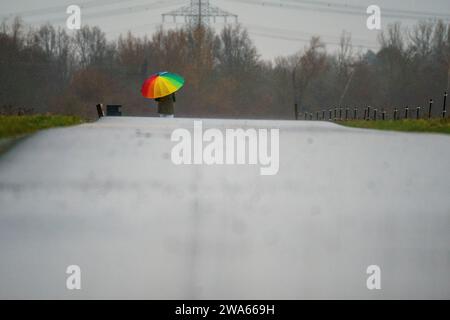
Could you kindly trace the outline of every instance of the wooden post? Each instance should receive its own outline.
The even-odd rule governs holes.
[[[97,104],[96,107],[98,115],[98,118],[100,118],[104,116],[104,113],[102,108],[102,104]]]
[[[446,116],[446,106],[447,92],[444,93],[443,109],[442,114],[442,118],[445,118]]]
[[[429,119],[431,118],[432,110],[433,99],[430,99],[429,102],[428,118]]]

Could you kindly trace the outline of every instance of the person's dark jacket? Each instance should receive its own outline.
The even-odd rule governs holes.
[[[175,97],[175,93],[167,96],[155,99],[156,102],[157,100],[158,106],[158,113],[160,114],[173,115],[174,113],[174,102],[176,101]]]

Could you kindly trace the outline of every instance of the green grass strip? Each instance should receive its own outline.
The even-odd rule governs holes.
[[[388,130],[396,131],[417,132],[443,133],[450,134],[450,118],[441,119],[422,119],[414,120],[416,119],[390,120],[379,120],[375,121],[371,120],[370,121],[360,120],[338,121],[338,123],[345,126],[363,128],[371,129]]]
[[[83,123],[85,121],[79,117],[58,115],[25,115],[23,116],[0,116],[0,138],[10,138],[32,133],[39,130],[55,127],[59,127],[75,125]]]

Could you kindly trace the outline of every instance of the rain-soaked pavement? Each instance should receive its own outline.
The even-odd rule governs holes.
[[[263,176],[256,165],[173,165],[170,154],[175,143],[169,139],[173,130],[180,127],[193,130],[193,119],[125,118],[109,118],[75,127],[43,131],[24,140],[0,157],[0,298],[75,298],[216,299],[382,298],[450,298],[450,136],[385,132],[344,128],[331,123],[319,122],[221,120],[203,120],[204,128],[280,128],[280,163],[278,175]],[[66,267],[77,264],[81,269],[81,290],[66,290]],[[377,264],[381,270],[381,290],[368,290],[366,268]]]

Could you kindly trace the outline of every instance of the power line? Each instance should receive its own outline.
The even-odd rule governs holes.
[[[209,5],[209,0],[191,0],[191,5],[183,7],[162,15],[165,16],[182,16],[188,21],[196,23],[206,23],[212,17],[235,17],[237,20],[237,16],[215,7]],[[89,19],[103,17],[108,18],[112,16],[123,15],[173,6],[178,3],[183,2],[182,0],[158,0],[152,2],[107,10],[99,12],[84,13],[82,17]],[[249,29],[251,34],[263,37],[291,41],[309,42],[310,38],[314,34],[291,30],[285,30],[265,27],[252,25],[246,25]],[[246,3],[254,5],[264,5],[286,9],[291,9],[302,10],[298,3],[303,3],[306,5],[323,6],[328,3],[322,1],[300,0],[285,0],[275,3],[271,1],[241,0],[230,0],[235,2]],[[93,0],[82,3],[83,8],[92,8],[105,6],[107,2],[120,3],[133,1],[135,0]],[[44,10],[61,10],[62,6],[58,6],[50,8],[24,11],[24,12],[35,16]],[[361,6],[347,5],[337,3],[332,5],[340,9],[344,8],[352,10],[365,8]],[[151,25],[156,25],[159,23],[152,23],[133,27],[125,27],[118,30],[134,30],[143,27],[147,27]],[[377,49],[380,48],[372,44],[362,44],[363,39],[355,46]],[[326,44],[339,45],[339,40],[326,41]],[[65,15],[61,18],[51,19],[46,21],[63,21],[66,19]],[[336,39],[338,37],[324,35],[323,38],[332,38]],[[405,12],[409,13],[413,11],[404,10]],[[105,32],[110,34],[111,30]],[[304,37],[298,35],[303,33]],[[319,11],[323,9],[319,7]],[[293,1],[297,4],[292,4]]]
[[[313,0],[280,0],[283,2],[290,2],[299,3],[307,5],[315,5],[322,6],[325,8],[334,8],[334,7],[342,9],[349,9],[356,10],[359,12],[366,12],[367,7],[359,5],[349,4],[345,3],[345,4],[337,2],[333,2],[317,0],[311,1]],[[442,17],[446,19],[450,19],[450,14],[444,14],[440,12],[421,11],[421,12],[410,10],[402,9],[386,8],[382,7],[382,14],[387,13],[392,16],[397,15],[399,17],[402,15],[416,16],[435,17]]]
[[[351,4],[333,3],[317,0],[318,1],[304,0],[280,0],[279,2],[269,1],[247,0],[228,0],[231,1],[253,5],[277,7],[283,9],[306,10],[310,10],[322,12],[331,12],[343,14],[348,14],[361,16],[364,11],[365,14],[365,7]],[[181,12],[181,15],[188,19],[196,19],[196,12],[200,12],[203,20],[209,19],[209,17],[224,16],[229,16],[238,17],[222,10],[209,5],[209,1],[201,0],[191,0],[191,6],[187,8],[194,9],[189,11],[184,7],[172,12],[163,15],[163,16],[172,15]],[[429,17],[435,17],[446,19],[450,19],[450,15],[436,12],[418,12],[409,10],[395,9],[383,9],[382,14],[387,17],[406,18],[413,18],[413,19]],[[61,5],[51,7],[21,11],[6,14],[0,17],[7,18],[16,15],[28,17],[41,16],[58,13],[65,12],[65,5]],[[166,4],[171,1],[156,0],[152,2],[106,11],[106,13],[99,15],[108,15],[108,12],[114,15],[132,13],[143,9],[148,10],[156,8],[149,6],[160,4]],[[95,8],[118,3],[130,2],[136,0],[92,0],[81,3],[81,7],[85,9]],[[62,19],[49,19],[52,21],[64,20]],[[87,17],[94,17],[97,15],[87,15]],[[203,4],[203,9],[195,9],[196,7],[201,8]],[[218,9],[213,12],[209,12],[213,9]],[[192,2],[198,3],[194,6]],[[122,13],[120,11],[129,9]],[[183,2],[180,0],[176,2]]]
[[[43,16],[51,14],[60,13],[65,13],[66,9],[73,1],[67,2],[67,4],[49,7],[27,10],[12,12],[3,15],[0,17],[4,18],[16,16],[26,17],[39,16]],[[83,2],[79,4],[80,8],[85,9],[99,7],[113,4],[134,1],[136,0],[92,0],[90,1]]]
[[[114,9],[104,10],[100,12],[93,12],[83,13],[82,16],[83,20],[103,17],[108,18],[114,16],[126,15],[136,13],[140,13],[151,10],[162,9],[173,6],[184,1],[182,0],[158,0],[150,3],[118,8]],[[41,19],[37,21],[52,22],[64,22],[67,18],[64,10],[64,15],[60,15],[62,16],[50,19]]]
[[[263,26],[253,25],[244,25],[248,29],[248,33],[254,35],[267,38],[284,40],[287,41],[309,43],[312,36],[320,36],[323,42],[327,45],[331,45],[336,46],[340,45],[340,41],[339,37],[328,35],[320,35],[311,33],[303,32],[299,32],[290,30],[271,28]],[[139,29],[146,27],[152,27],[160,25],[159,23],[150,23],[152,24],[147,24],[135,26],[130,28],[127,27],[123,28],[118,28],[111,30],[104,31],[108,34],[120,34],[122,30],[126,32],[129,31]],[[380,46],[370,43],[364,43],[364,39],[358,39],[352,38],[352,44],[356,47],[378,50]],[[304,35],[299,37],[299,34]],[[117,32],[110,32],[112,31],[119,31]]]
[[[251,30],[247,33],[254,35],[267,38],[296,42],[309,43],[311,39],[312,38],[290,36],[279,34],[271,34],[263,32],[251,31]],[[378,48],[380,47],[374,45],[362,44],[354,43],[356,44],[353,44],[354,47],[371,49],[376,50],[380,49]],[[323,40],[325,41],[321,41],[326,45],[328,45],[339,46],[341,42],[335,41]]]
[[[325,7],[322,2],[317,3],[312,1],[303,1],[303,4],[296,1],[295,3],[282,1],[278,2],[269,1],[247,0],[229,0],[229,1],[254,5],[272,7],[276,7],[281,9],[304,10],[320,12],[327,12],[340,14],[361,16],[366,14],[366,8],[357,6],[345,6],[341,5],[337,7],[334,7],[329,4]],[[440,18],[444,20],[450,20],[450,15],[448,14],[425,12],[404,11],[389,9],[383,9],[382,13],[384,17],[392,18],[411,19],[413,20],[429,18]]]
[[[137,30],[145,28],[149,28],[153,30],[155,29],[155,27],[161,26],[161,23],[160,22],[157,22],[153,23],[149,23],[135,26],[131,27],[108,29],[110,30],[105,30],[105,34],[112,35],[119,35],[125,33],[130,32],[134,30]]]
[[[250,30],[254,30],[259,31],[263,33],[270,34],[277,34],[291,37],[297,39],[301,35],[306,36],[309,40],[313,36],[319,36],[322,38],[333,38],[336,43],[340,43],[340,36],[325,34],[319,34],[301,31],[281,29],[263,26],[248,24],[244,26]],[[352,34],[352,41],[356,40],[358,43],[362,43],[366,42],[365,45],[369,47],[376,47],[376,45],[372,43],[368,43],[365,38],[354,37]]]

